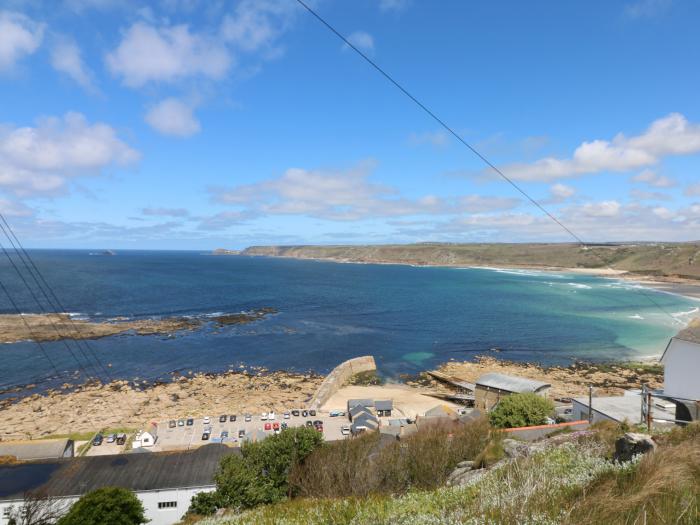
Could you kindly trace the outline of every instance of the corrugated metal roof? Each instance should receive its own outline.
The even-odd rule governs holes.
[[[15,457],[19,460],[31,460],[52,459],[63,458],[67,448],[73,443],[66,439],[58,439],[54,440],[40,440],[21,442],[0,442],[0,456],[11,456]]]
[[[212,485],[214,474],[222,457],[235,453],[240,453],[240,449],[210,443],[193,451],[177,452],[165,452],[145,454],[126,454],[86,457],[0,466],[0,500],[21,499],[25,492],[39,490],[55,497],[78,495],[101,487],[110,486],[122,487],[135,491],[190,487]]]
[[[536,392],[543,388],[552,386],[550,384],[532,379],[515,376],[511,376],[498,373],[489,373],[480,377],[476,382],[477,387],[481,386],[505,391],[515,393]]]

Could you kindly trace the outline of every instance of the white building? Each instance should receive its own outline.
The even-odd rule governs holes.
[[[143,431],[139,431],[136,436],[132,444],[132,448],[146,448],[154,446],[158,438],[158,427],[157,423],[151,423],[147,429]]]
[[[235,453],[240,453],[240,449],[232,448],[219,444],[209,444],[192,451],[160,453],[133,453],[15,464],[0,466],[0,525],[7,525],[12,510],[23,506],[23,496],[28,492],[40,492],[57,499],[60,505],[66,510],[85,493],[106,486],[126,488],[134,492],[144,505],[145,513],[150,525],[170,525],[180,521],[189,507],[192,496],[198,493],[212,491],[216,488],[213,479],[222,457]]]
[[[677,403],[676,418],[686,420],[700,420],[700,343],[679,337],[675,337],[670,340],[660,360],[664,365],[664,383],[663,396],[672,399]]]

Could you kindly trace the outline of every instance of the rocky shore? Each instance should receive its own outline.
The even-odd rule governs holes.
[[[217,375],[211,374],[198,374],[176,377],[173,381],[140,388],[126,381],[117,381],[107,384],[91,384],[75,387],[64,384],[65,390],[56,390],[23,398],[12,404],[0,405],[0,440],[43,437],[91,431],[108,428],[141,428],[150,421],[168,419],[250,413],[272,410],[280,411],[305,404],[316,391],[324,378],[316,375],[281,372],[272,372],[259,368],[249,368]]]
[[[133,320],[118,318],[100,322],[73,318],[69,315],[62,313],[40,314],[0,314],[0,343],[11,343],[27,340],[43,342],[65,339],[93,339],[128,333],[140,335],[170,334],[184,330],[195,330],[210,322],[222,325],[245,324],[261,320],[266,316],[277,312],[274,308],[266,307],[246,312],[227,314],[205,318],[177,317],[157,319],[141,319]]]

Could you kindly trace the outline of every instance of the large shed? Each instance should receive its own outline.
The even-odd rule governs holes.
[[[497,404],[502,397],[515,393],[534,393],[543,397],[547,397],[548,391],[551,385],[544,382],[518,376],[513,376],[497,373],[488,373],[483,375],[476,380],[475,403],[475,407],[482,410],[489,411]]]

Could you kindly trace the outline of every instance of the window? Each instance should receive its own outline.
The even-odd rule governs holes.
[[[177,501],[165,501],[161,502],[158,502],[158,507],[159,509],[163,509],[176,508],[177,506]]]

